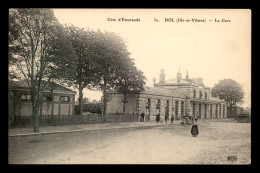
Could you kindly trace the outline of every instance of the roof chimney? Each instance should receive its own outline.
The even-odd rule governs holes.
[[[180,66],[179,68],[179,73],[177,73],[177,83],[180,83],[180,79],[182,78],[182,74],[180,72]]]
[[[165,76],[164,69],[161,69],[161,72],[159,78],[159,82],[161,83],[165,83]]]
[[[188,80],[189,80],[188,71],[187,69],[187,73],[185,79]]]

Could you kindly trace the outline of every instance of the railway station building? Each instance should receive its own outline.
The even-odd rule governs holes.
[[[154,83],[154,87],[145,87],[145,90],[142,92],[134,94],[127,94],[127,99],[125,113],[128,114],[138,114],[145,113],[145,120],[155,120],[156,115],[160,114],[162,118],[166,115],[170,117],[173,115],[175,119],[182,119],[183,116],[188,115],[192,115],[196,116],[201,119],[220,118],[227,118],[227,103],[223,100],[217,98],[211,97],[210,91],[211,91],[210,87],[205,86],[203,82],[203,78],[189,78],[188,71],[184,79],[179,71],[177,74],[176,78],[165,80],[165,73],[162,68],[160,75],[158,83]],[[122,112],[123,106],[123,94],[119,93],[115,91],[109,91],[111,98],[107,105],[107,113]]]

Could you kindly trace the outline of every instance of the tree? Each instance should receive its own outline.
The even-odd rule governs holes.
[[[220,99],[224,99],[227,103],[229,108],[230,108],[238,103],[242,103],[243,102],[244,94],[242,87],[242,86],[235,81],[231,79],[222,79],[224,80],[220,80],[218,84],[215,85],[211,91],[212,96],[215,97],[219,97]]]
[[[98,30],[95,35],[94,44],[92,44],[91,53],[93,57],[95,66],[95,72],[92,74],[94,75],[96,80],[94,85],[97,89],[102,91],[103,95],[103,114],[106,115],[106,109],[107,103],[109,100],[109,95],[107,94],[107,90],[110,90],[114,88],[117,80],[119,76],[118,70],[122,67],[125,62],[129,57],[130,53],[128,51],[126,47],[125,41],[122,39],[117,35],[113,33],[109,32],[102,33],[102,32]]]
[[[47,85],[48,86],[51,80],[56,79],[67,78],[66,75],[70,75],[69,71],[73,68],[73,63],[71,63],[72,51],[71,47],[61,25],[57,21],[51,9],[10,9],[9,14],[9,73],[15,74],[10,78],[18,78],[23,79],[27,82],[31,95],[32,113],[34,132],[39,132],[39,109],[42,102],[43,92]]]
[[[125,113],[125,106],[127,102],[127,94],[134,93],[139,93],[140,91],[144,91],[145,77],[143,76],[143,72],[139,70],[134,66],[134,62],[129,58],[128,57],[128,62],[126,59],[125,65],[121,66],[120,70],[118,70],[118,78],[115,84],[115,90],[123,94],[124,97],[122,101],[123,103],[123,113]]]
[[[91,48],[95,47],[91,45],[96,43],[92,40],[95,39],[95,32],[76,27],[72,25],[65,25],[65,30],[69,37],[75,54],[74,55],[74,60],[73,60],[76,65],[76,70],[71,73],[75,74],[71,76],[70,81],[72,81],[72,85],[76,86],[78,88],[79,92],[79,112],[80,116],[82,114],[83,102],[83,89],[87,87],[91,89],[91,84],[93,84],[96,78],[94,70],[95,70],[94,65],[94,59],[93,61],[94,56],[93,56]]]
[[[103,92],[103,113],[106,114],[106,104],[109,99],[107,92],[107,90],[112,89],[118,76],[116,73],[125,60],[128,58],[130,53],[127,51],[125,43],[120,37],[113,33],[107,32],[104,33],[99,30],[97,31],[81,29],[71,25],[70,26],[66,25],[65,29],[70,38],[73,48],[76,54],[75,60],[76,64],[76,76],[74,84],[78,86],[79,92],[79,111],[81,115],[82,109],[83,90],[84,88],[100,90]]]

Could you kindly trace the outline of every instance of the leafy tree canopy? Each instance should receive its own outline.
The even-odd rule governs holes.
[[[218,84],[215,85],[211,91],[211,93],[213,97],[220,97],[218,98],[223,99],[227,102],[229,107],[233,106],[231,105],[236,105],[236,103],[242,103],[243,101],[244,96],[244,92],[241,85],[235,81],[231,79],[222,79],[224,80],[220,80]]]

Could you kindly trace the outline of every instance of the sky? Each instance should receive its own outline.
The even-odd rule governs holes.
[[[189,78],[202,78],[205,85],[209,87],[214,87],[220,80],[230,78],[238,82],[242,86],[245,93],[245,97],[243,106],[251,106],[251,11],[244,9],[171,9],[53,9],[55,15],[61,24],[69,23],[81,28],[89,28],[95,30],[99,29],[102,31],[114,32],[126,40],[128,49],[134,61],[137,68],[143,71],[146,78],[146,86],[153,86],[153,77],[158,82],[161,69],[164,69],[167,79],[175,78],[179,69],[184,78],[188,70]],[[102,92],[89,91],[84,89],[84,97],[88,97],[91,100],[100,100]],[[132,19],[138,19],[138,21],[118,21],[119,18]],[[196,20],[201,22],[193,22]]]

